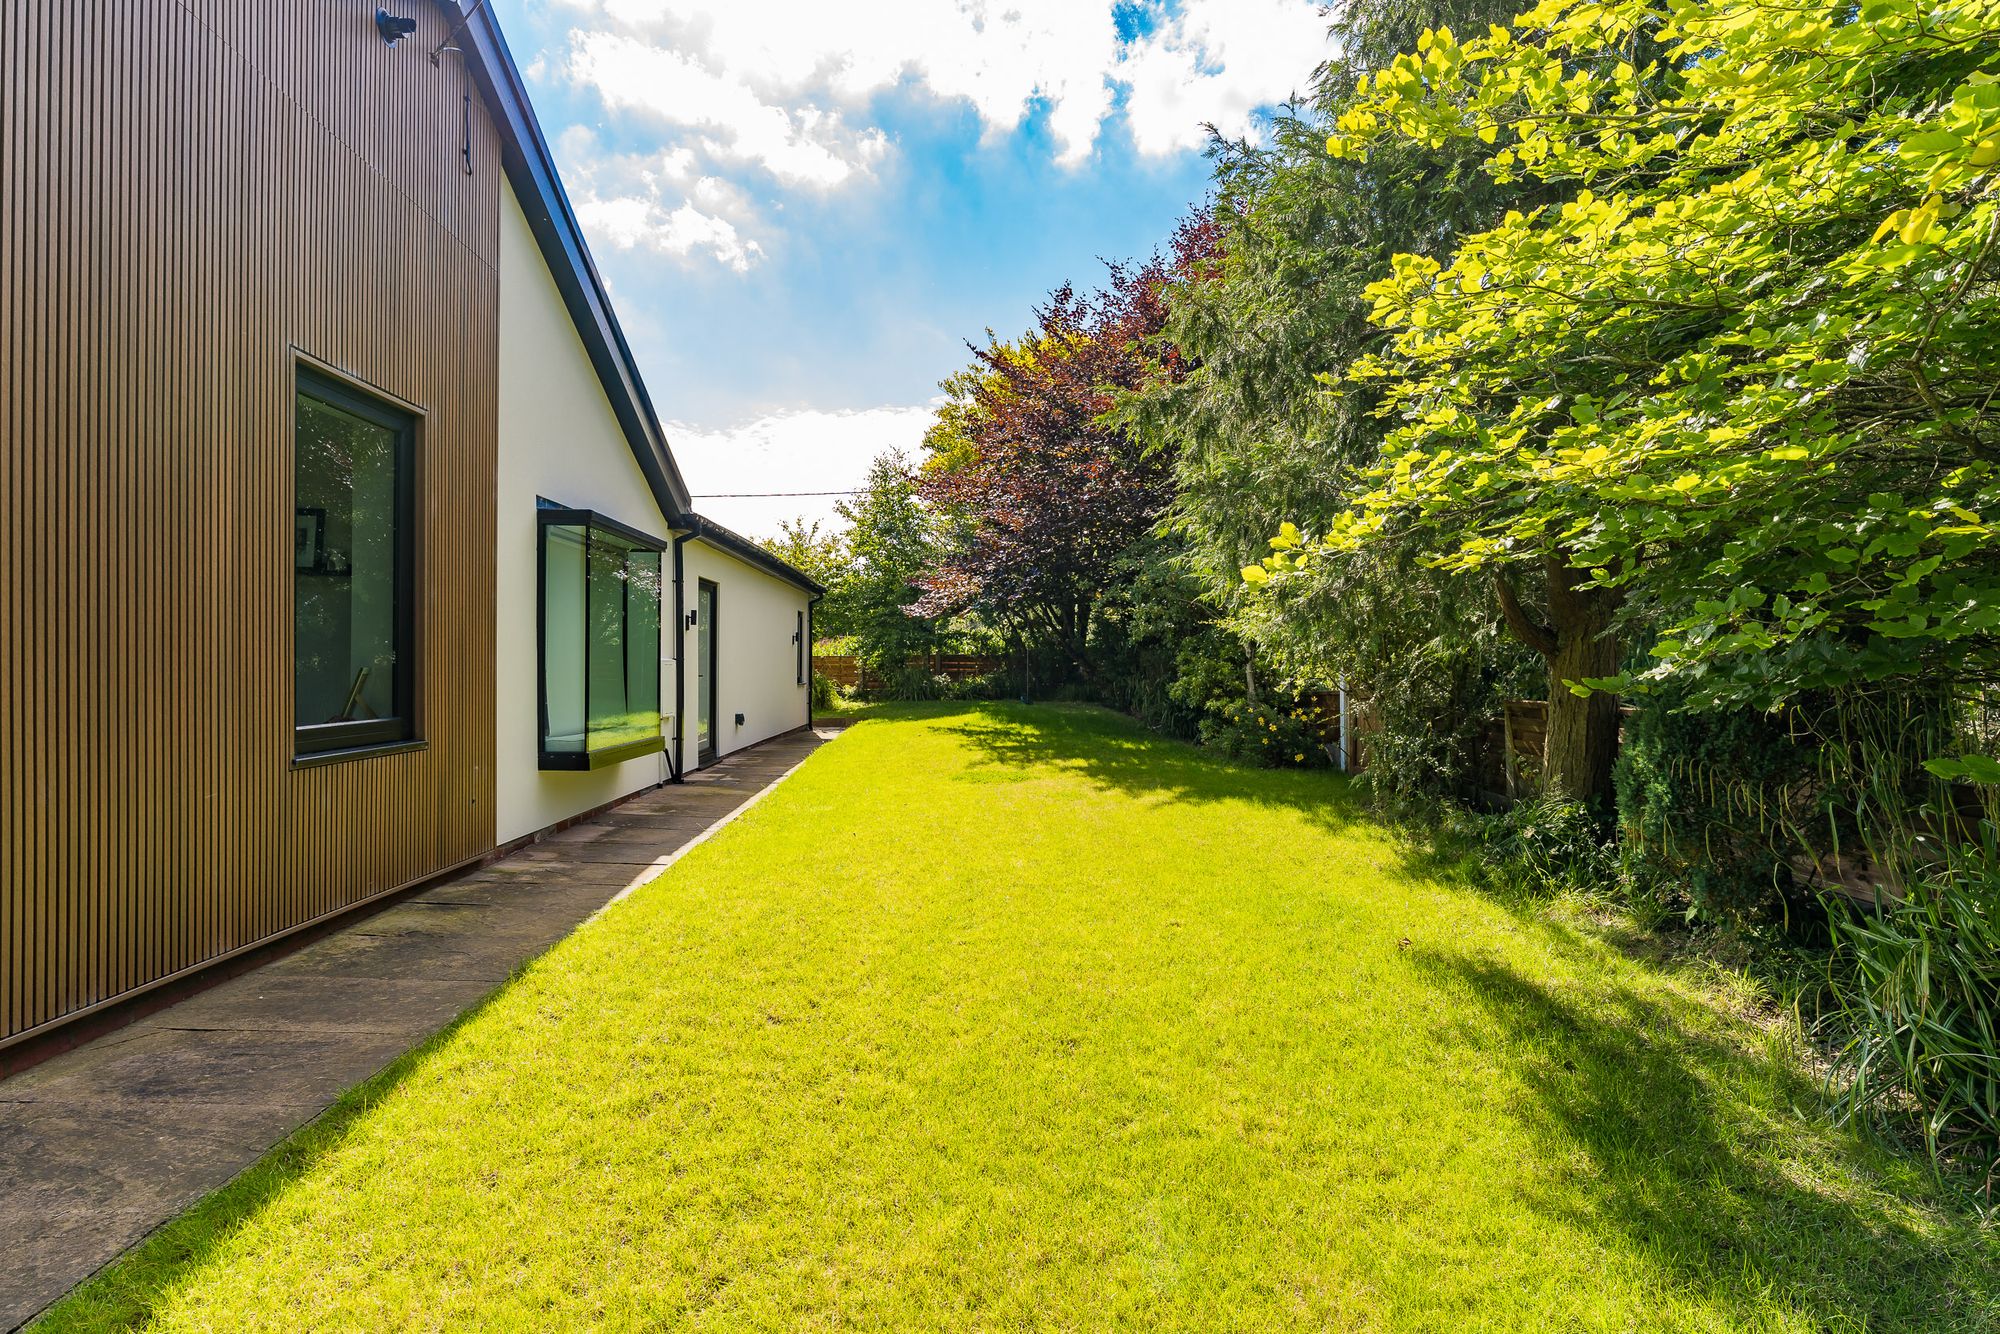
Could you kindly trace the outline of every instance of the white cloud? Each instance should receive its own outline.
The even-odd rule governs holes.
[[[1315,5],[1288,0],[1184,0],[1180,10],[1122,53],[1116,77],[1130,88],[1126,109],[1135,143],[1142,153],[1158,156],[1204,146],[1206,123],[1231,137],[1255,136],[1257,111],[1306,88],[1311,71],[1329,55],[1328,20]]]
[[[675,148],[652,154],[606,154],[588,128],[572,127],[557,139],[579,221],[594,242],[620,250],[642,249],[679,260],[712,260],[733,271],[745,272],[763,256],[763,247],[740,230],[755,214],[741,189],[716,177],[694,177],[695,157],[687,148]]]
[[[802,516],[837,526],[834,507],[843,496],[760,496],[764,493],[844,491],[860,486],[872,461],[885,450],[896,449],[914,455],[936,410],[933,404],[836,411],[805,409],[772,414],[726,428],[706,429],[676,421],[666,428],[671,446],[700,512],[754,537],[774,535],[780,520]],[[760,499],[731,498],[745,493],[759,493]]]
[[[1139,153],[1159,158],[1202,147],[1207,123],[1230,135],[1255,136],[1259,111],[1302,89],[1330,49],[1319,0],[866,0],[545,0],[571,17],[566,50],[545,61],[547,75],[590,90],[620,122],[617,141],[654,143],[651,154],[607,154],[588,130],[571,130],[559,144],[566,176],[578,183],[578,214],[601,243],[747,271],[763,257],[780,191],[830,192],[869,180],[894,149],[887,132],[869,121],[879,95],[899,91],[972,107],[990,139],[1014,133],[1031,114],[1043,114],[1057,163],[1079,169],[1095,158],[1106,125],[1122,114]],[[1120,10],[1137,36],[1120,37]]]
[[[745,241],[731,222],[702,212],[689,203],[668,211],[658,201],[629,196],[607,199],[587,199],[577,205],[578,219],[592,236],[620,249],[646,248],[677,259],[697,253],[711,257],[737,273],[747,271],[762,254],[762,248],[755,240]]]
[[[846,118],[864,113],[870,97],[895,87],[914,86],[941,100],[970,102],[990,135],[1012,132],[1033,108],[1045,107],[1059,162],[1076,167],[1088,161],[1123,88],[1135,141],[1144,153],[1161,155],[1201,146],[1205,120],[1232,134],[1254,129],[1253,111],[1302,88],[1329,50],[1322,0],[1144,0],[1125,7],[1143,33],[1121,40],[1112,0],[878,0],[846,5],[810,0],[556,0],[578,15],[567,73],[616,108],[646,108],[671,124],[708,128],[716,149],[759,163],[783,181],[827,188],[863,176],[888,145],[880,130],[850,130]]]
[[[850,134],[838,115],[808,104],[791,109],[764,100],[741,74],[711,70],[688,54],[633,37],[602,31],[574,32],[567,72],[572,81],[595,88],[610,109],[642,111],[672,126],[701,131],[700,146],[711,158],[756,163],[783,184],[828,188],[839,185],[882,155],[887,141],[879,130]]]

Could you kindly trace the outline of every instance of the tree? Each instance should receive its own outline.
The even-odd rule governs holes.
[[[923,594],[917,582],[939,559],[935,520],[919,499],[908,459],[895,450],[879,455],[870,466],[864,489],[853,499],[840,501],[835,510],[850,526],[844,539],[851,563],[846,587],[850,620],[849,631],[858,638],[858,655],[884,674],[902,670],[911,657],[931,653],[939,647],[944,631],[933,617],[913,614],[908,608]]]
[[[1307,539],[1289,537],[1245,578],[1278,585],[1324,558],[1415,542],[1438,569],[1492,580],[1510,622],[1547,657],[1551,688],[1550,778],[1578,797],[1603,793],[1619,686],[1618,631],[1661,626],[1638,684],[1675,678],[1704,701],[1770,704],[1816,688],[1991,680],[2000,666],[2000,551],[1991,520],[2000,510],[1995,175],[2000,150],[2000,4],[1985,0],[1938,8],[1899,3],[1781,5],[1771,0],[1685,0],[1666,10],[1636,1],[1552,3],[1469,41],[1441,29],[1366,81],[1327,145],[1342,160],[1475,143],[1494,181],[1558,189],[1567,202],[1515,211],[1443,256],[1405,254],[1372,290],[1372,320],[1391,336],[1382,353],[1349,367],[1347,387],[1380,394],[1395,427],[1355,506]]]
[[[1050,645],[1086,681],[1095,674],[1090,648],[1092,616],[1118,559],[1153,530],[1169,497],[1170,461],[1144,450],[1124,427],[1103,420],[1115,395],[1153,377],[1178,374],[1179,354],[1155,341],[1166,314],[1166,288],[1205,263],[1209,232],[1196,224],[1180,231],[1171,258],[1156,257],[1139,266],[1113,266],[1107,288],[1087,297],[1065,284],[1037,309],[1036,328],[1016,343],[990,338],[971,368],[944,383],[950,397],[928,444],[933,462],[920,475],[919,492],[948,525],[954,539],[946,557],[924,574],[917,614],[934,617],[972,608],[1020,642]]]
[[[1384,67],[1433,23],[1484,22],[1511,13],[1511,0],[1404,3],[1364,0],[1344,7],[1335,28],[1341,52],[1317,81],[1312,98],[1277,115],[1264,141],[1217,141],[1211,213],[1219,251],[1203,280],[1174,286],[1164,337],[1183,351],[1188,371],[1123,399],[1120,414],[1146,445],[1176,462],[1168,528],[1210,603],[1284,676],[1367,689],[1381,730],[1371,738],[1371,772],[1380,792],[1403,798],[1470,786],[1476,771],[1481,728],[1500,695],[1516,689],[1524,654],[1508,645],[1493,591],[1425,565],[1418,548],[1380,545],[1322,560],[1269,597],[1248,598],[1239,570],[1269,553],[1268,538],[1285,520],[1321,532],[1351,504],[1387,433],[1368,393],[1329,397],[1321,382],[1384,344],[1388,334],[1370,323],[1367,290],[1399,252],[1448,254],[1458,235],[1488,226],[1521,197],[1518,186],[1498,186],[1481,168],[1479,145],[1399,145],[1362,162],[1328,156],[1324,144],[1360,75]]]

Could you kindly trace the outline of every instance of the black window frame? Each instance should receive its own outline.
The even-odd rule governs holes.
[[[802,685],[806,683],[805,613],[803,609],[797,611],[797,626],[794,637],[794,641],[797,648],[796,658],[797,676],[796,684]]]
[[[557,527],[582,528],[587,550],[593,533],[604,533],[625,547],[649,550],[664,555],[668,542],[591,510],[562,507],[538,499],[536,561],[536,631],[538,768],[544,771],[588,771],[667,750],[665,732],[625,744],[578,751],[551,751],[547,744],[549,734],[547,650],[548,545],[550,529]],[[660,713],[665,718],[666,667],[663,652],[668,611],[664,596],[664,560],[662,564],[663,589],[660,615],[655,618],[654,657],[660,664]],[[587,665],[590,641],[586,635],[585,648]]]
[[[298,399],[303,396],[387,429],[395,434],[395,611],[392,621],[396,649],[392,688],[399,709],[395,717],[305,725],[297,724],[298,646],[294,636],[292,677],[295,763],[324,763],[419,747],[417,607],[420,583],[417,560],[419,413],[303,361],[296,366],[292,401],[292,503],[297,505],[297,441]],[[300,573],[293,563],[293,622],[295,635]]]
[[[697,733],[699,733],[699,708],[705,700],[709,713],[709,727],[706,747],[697,744],[697,765],[703,766],[713,763],[721,757],[719,730],[721,719],[719,689],[720,644],[719,635],[719,582],[700,577],[697,582],[696,625],[697,690],[701,697],[697,701]],[[704,655],[701,648],[700,594],[708,593],[709,613],[707,620],[708,650]]]

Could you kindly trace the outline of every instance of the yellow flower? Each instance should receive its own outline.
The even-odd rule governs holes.
[[[1295,762],[1303,762],[1305,758],[1304,753],[1295,754]]]

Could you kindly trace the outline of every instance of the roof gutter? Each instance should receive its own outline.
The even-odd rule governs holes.
[[[673,527],[717,547],[758,568],[817,597],[825,595],[825,588],[754,541],[703,516],[690,511],[674,515],[669,521]]]

